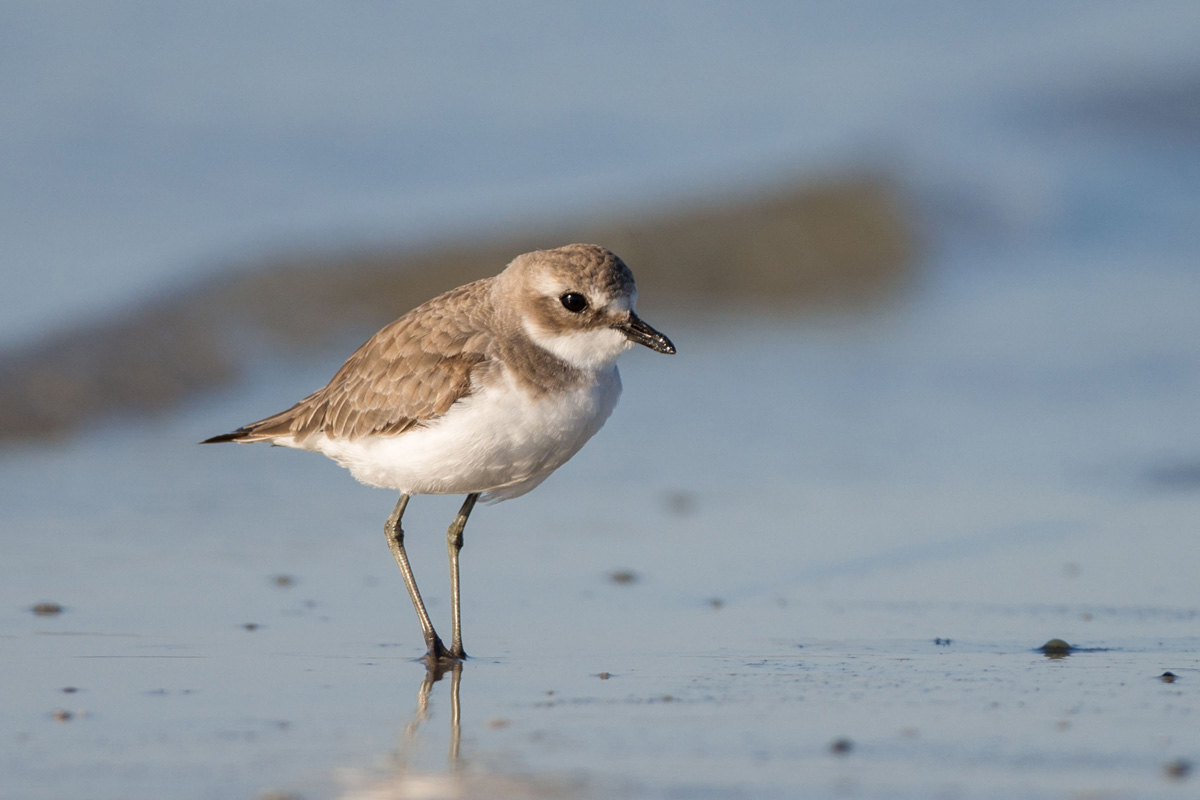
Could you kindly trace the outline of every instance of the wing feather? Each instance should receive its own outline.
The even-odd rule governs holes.
[[[250,424],[219,439],[248,442],[292,436],[298,443],[318,433],[340,439],[356,439],[373,434],[399,434],[446,413],[455,402],[471,393],[473,372],[491,358],[488,345],[492,314],[489,289],[491,279],[481,280],[440,295],[384,327],[349,357],[327,385],[285,411]]]

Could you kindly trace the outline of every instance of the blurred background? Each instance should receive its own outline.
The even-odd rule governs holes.
[[[179,744],[219,772],[196,796],[242,796],[304,769],[322,772],[387,749],[403,703],[384,702],[398,666],[370,685],[360,665],[419,655],[419,638],[378,530],[393,501],[311,454],[192,444],[283,408],[324,383],[351,350],[381,325],[440,291],[498,271],[520,251],[590,240],[617,251],[638,276],[640,313],[679,346],[673,359],[639,351],[622,358],[626,395],[604,432],[535,494],[474,515],[463,560],[467,650],[526,667],[464,675],[485,685],[463,727],[532,763],[634,782],[621,796],[684,796],[698,775],[764,796],[793,796],[795,758],[836,788],[824,744],[856,723],[858,739],[920,728],[857,777],[886,797],[906,763],[913,797],[935,794],[932,775],[970,782],[981,760],[998,767],[982,785],[1004,796],[1048,775],[1067,788],[1126,785],[1139,797],[1167,757],[1200,757],[1188,717],[1102,681],[1137,682],[1108,656],[1104,677],[1062,683],[1104,711],[1082,742],[1017,710],[999,720],[967,694],[924,706],[921,678],[889,672],[938,637],[936,652],[1000,669],[1052,636],[1112,650],[1135,675],[1195,661],[1200,551],[1200,5],[1194,2],[954,2],[250,3],[214,0],[205,4],[0,2],[0,634],[9,648],[3,775],[20,796],[70,796],[73,782],[117,796],[178,796]],[[643,675],[605,684],[619,695],[689,698],[640,723],[530,711],[527,695],[608,669]],[[440,534],[412,538],[416,570],[434,614],[446,613]],[[866,662],[892,676],[904,697],[848,695],[845,679]],[[412,530],[441,531],[457,503],[422,497],[405,518]],[[808,659],[784,686],[746,677],[745,653],[792,670],[798,651]],[[61,686],[84,686],[76,727],[49,722]],[[1023,662],[1000,701],[1021,710],[1035,674]],[[567,662],[525,663],[551,630]],[[730,680],[701,690],[676,678],[696,665]],[[808,687],[804,719],[786,709]]]
[[[625,255],[652,301],[802,306],[897,297],[896,291],[1003,269],[1043,280],[1046,272],[1157,271],[1195,256],[1199,57],[1193,46],[1200,16],[1191,3],[919,4],[756,4],[618,3],[599,8],[534,3],[437,5],[216,3],[192,8],[130,2],[105,4],[5,3],[1,11],[4,74],[0,198],[5,293],[0,294],[0,436],[23,438],[68,430],[99,414],[172,407],[243,370],[247,335],[265,328],[316,341],[340,324],[367,331],[443,288],[495,271],[519,250],[594,237]],[[948,260],[953,275],[930,277]],[[221,338],[235,324],[240,341]]]

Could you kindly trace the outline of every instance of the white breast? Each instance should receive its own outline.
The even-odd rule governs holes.
[[[395,436],[373,436],[351,441],[314,437],[301,446],[322,453],[346,467],[360,482],[412,494],[462,494],[486,491],[484,499],[496,501],[513,498],[531,490],[576,453],[600,429],[614,409],[622,389],[617,366],[611,364],[594,372],[590,381],[561,393],[531,394],[507,375],[454,404],[446,414],[426,425]]]

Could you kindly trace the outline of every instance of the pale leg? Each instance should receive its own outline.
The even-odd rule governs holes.
[[[435,662],[447,657],[446,649],[433,627],[417,586],[414,576],[403,545],[404,533],[401,526],[401,519],[410,497],[408,494],[401,494],[400,498],[385,525],[385,532],[389,546],[401,572],[414,607],[419,619],[427,649],[427,657]]]
[[[452,642],[449,655],[458,659],[466,658],[462,643],[460,613],[459,555],[463,542],[463,532],[468,518],[479,496],[479,492],[468,495],[447,533],[447,545],[450,563],[452,600]]]

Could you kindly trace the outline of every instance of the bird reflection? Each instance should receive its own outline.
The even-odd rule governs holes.
[[[447,767],[452,772],[457,772],[460,759],[461,721],[460,690],[463,666],[461,662],[448,663],[430,659],[427,663],[427,670],[418,692],[417,705],[412,718],[405,729],[404,736],[397,754],[398,766],[406,770],[419,741],[418,733],[420,726],[430,718],[429,706],[431,692],[434,684],[450,673],[450,741]]]
[[[460,769],[460,689],[463,663],[449,663],[431,659],[417,694],[416,707],[389,759],[390,765],[382,771],[347,775],[352,785],[340,794],[341,800],[387,800],[412,797],[433,798],[455,798],[464,796],[465,782]],[[446,767],[430,769],[430,764],[421,764],[422,726],[434,716],[431,710],[431,699],[434,686],[448,674],[450,675],[450,734]]]
[[[535,798],[570,798],[578,793],[576,789],[552,778],[541,777],[531,778],[482,769],[480,764],[495,760],[485,754],[479,758],[462,759],[460,755],[461,729],[460,692],[464,664],[430,659],[418,692],[416,706],[383,773],[375,772],[346,775],[353,785],[340,794],[341,800],[388,800],[417,797],[434,800],[469,797],[485,797],[491,800],[528,800]],[[422,744],[436,728],[424,726],[436,717],[437,704],[434,699],[434,686],[449,675],[450,709],[446,767],[431,769],[428,763],[421,764]]]

